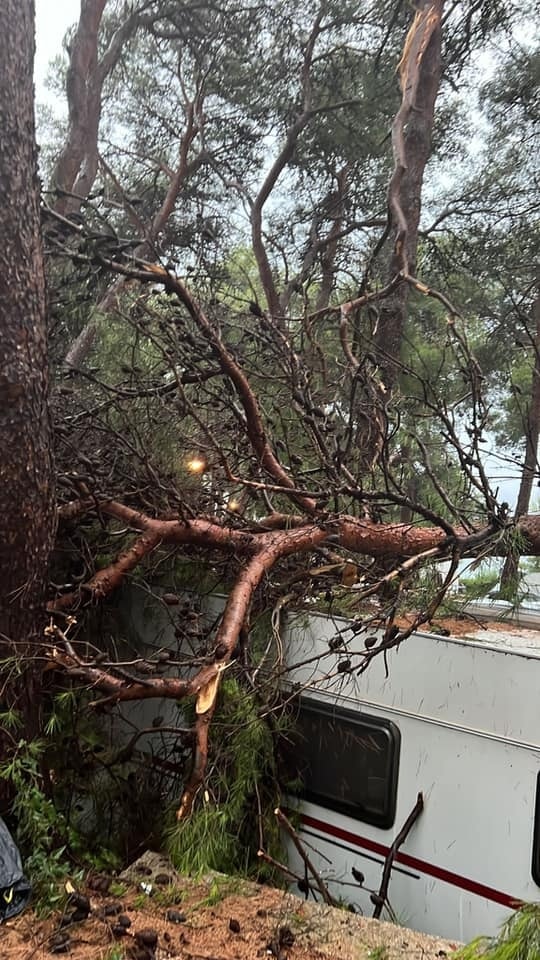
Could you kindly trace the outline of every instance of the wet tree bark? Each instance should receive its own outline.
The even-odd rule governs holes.
[[[2,529],[0,544],[0,658],[17,657],[17,668],[11,660],[0,676],[0,701],[22,711],[26,736],[34,736],[39,728],[39,670],[35,656],[45,623],[45,598],[48,560],[55,532],[54,490],[50,426],[47,402],[48,388],[45,289],[41,240],[33,97],[34,0],[3,0],[4,21],[11,27],[0,31],[0,188],[2,199],[0,206],[0,324],[0,513]]]
[[[61,191],[54,204],[55,209],[65,216],[79,211],[82,203],[90,193],[97,175],[99,161],[98,140],[104,83],[116,66],[122,54],[124,47],[134,32],[140,20],[139,14],[126,8],[120,25],[112,35],[103,53],[99,57],[100,37],[103,17],[108,0],[81,0],[79,22],[69,50],[69,62],[66,79],[66,88],[69,116],[69,121],[66,139],[53,171],[52,185]]]
[[[430,156],[435,103],[439,89],[442,70],[441,41],[441,23],[444,0],[421,0],[416,6],[416,13],[405,43],[399,70],[403,101],[392,126],[392,139],[395,163],[394,173],[390,182],[388,200],[394,247],[389,259],[388,272],[390,280],[400,274],[415,275],[423,182],[426,165]],[[387,390],[393,388],[398,374],[398,365],[409,294],[409,285],[402,282],[382,304],[379,313],[375,341],[383,381]]]
[[[98,170],[98,129],[101,107],[101,93],[102,79],[99,72],[97,52],[99,27],[107,0],[82,0],[79,25],[70,47],[70,60],[67,72],[66,83],[69,114],[69,124],[66,142],[56,164],[53,175],[53,183],[63,191],[72,192],[83,199],[91,189]],[[79,210],[80,201],[61,192],[56,202],[56,209],[64,215]]]

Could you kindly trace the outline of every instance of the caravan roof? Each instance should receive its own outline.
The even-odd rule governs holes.
[[[448,618],[449,627],[459,627],[455,634],[443,635],[425,628],[415,631],[417,635],[427,636],[433,639],[441,639],[448,643],[476,645],[506,654],[512,654],[534,658],[540,658],[540,605],[514,608],[510,603],[487,601],[470,602],[463,611],[468,614],[468,619],[458,620]],[[310,611],[308,616],[322,619],[336,624],[336,629],[346,631],[347,624],[351,624],[351,618],[318,611]],[[288,615],[293,622],[298,617],[305,615],[307,611],[295,611],[291,610]],[[446,624],[445,618],[440,616],[436,619]]]

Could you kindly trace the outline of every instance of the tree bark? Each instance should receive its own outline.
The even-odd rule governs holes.
[[[389,260],[389,280],[400,275],[415,275],[422,190],[425,168],[430,155],[435,103],[439,88],[442,69],[441,46],[441,23],[444,0],[421,0],[405,42],[402,58],[399,67],[402,101],[392,127],[392,138],[395,166],[388,193],[389,216],[394,235],[394,248]],[[409,284],[403,283],[381,304],[375,339],[383,381],[387,389],[392,389],[396,380],[409,294]]]
[[[70,57],[66,80],[69,120],[68,132],[65,144],[55,166],[52,183],[62,191],[78,193],[82,200],[89,192],[97,174],[98,161],[97,144],[99,121],[101,109],[101,87],[97,53],[99,28],[107,0],[82,0],[79,23],[69,51]],[[78,210],[81,202],[61,193],[54,206],[63,216]]]
[[[20,680],[8,682],[9,672],[0,678],[0,699],[23,711],[27,737],[39,729],[39,671],[32,659],[45,625],[45,598],[48,560],[55,532],[54,489],[50,423],[47,403],[48,391],[45,285],[41,240],[33,97],[34,0],[3,0],[4,23],[9,23],[9,29],[0,30],[0,127],[0,188],[2,199],[0,206],[0,321],[2,336],[0,343],[0,511],[3,532],[0,541],[0,657],[17,656],[23,668]]]
[[[125,19],[113,35],[107,48],[99,60],[98,55],[100,29],[107,0],[81,0],[80,20],[70,48],[66,84],[69,118],[68,132],[65,143],[54,168],[52,182],[61,192],[54,205],[55,209],[64,216],[79,211],[82,202],[90,193],[98,172],[98,140],[104,82],[116,65],[126,42],[131,37],[139,22],[139,16],[136,12],[126,13]]]

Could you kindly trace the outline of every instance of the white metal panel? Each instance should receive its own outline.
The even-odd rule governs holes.
[[[396,821],[393,828],[385,831],[310,803],[303,806],[304,811],[317,819],[356,835],[389,846],[415,803],[417,792],[422,791],[426,805],[402,848],[402,853],[419,859],[426,867],[397,862],[397,866],[420,875],[419,881],[393,870],[388,898],[399,920],[423,931],[467,940],[482,933],[493,933],[510,911],[503,906],[462,888],[477,883],[518,900],[537,900],[540,893],[531,876],[532,836],[536,779],[540,766],[540,754],[492,741],[479,741],[447,728],[427,727],[422,721],[407,718],[398,723],[402,736]],[[367,884],[379,889],[382,857],[374,865],[372,852],[345,842],[354,853],[325,843],[321,849],[332,862],[332,869],[322,858],[316,861],[323,874],[352,881],[351,866],[355,866],[367,875]],[[368,914],[373,910],[365,896],[354,897],[352,888],[345,887],[337,894],[358,903]],[[458,876],[451,881],[439,879],[441,871]],[[317,849],[318,843],[309,837]]]
[[[321,667],[313,661],[292,671],[290,681],[307,685],[306,695],[393,720],[401,731],[401,750],[396,821],[392,830],[383,830],[309,803],[303,809],[315,818],[349,833],[389,846],[414,805],[418,791],[424,794],[425,808],[401,850],[423,862],[425,869],[418,868],[419,880],[394,869],[388,898],[400,921],[420,930],[465,940],[483,933],[494,934],[510,909],[466,888],[481,883],[496,897],[504,895],[521,900],[538,900],[540,891],[531,877],[532,841],[536,780],[540,767],[539,701],[540,661],[429,635],[412,636],[399,652],[392,652],[388,659],[389,677],[385,677],[383,659],[377,658],[361,678],[343,675],[324,681],[325,673],[337,663],[335,653]],[[328,641],[337,631],[328,617],[296,618],[284,632],[290,661],[309,660],[328,647]],[[342,880],[351,881],[352,865],[366,873],[366,884],[379,888],[382,866],[349,843],[350,850],[307,837],[333,861],[332,868]],[[353,899],[369,915],[373,908],[364,895],[345,885],[339,895]],[[331,876],[329,864],[321,857],[316,860],[323,874]]]
[[[376,657],[364,674],[336,674],[336,667],[340,659],[350,658],[354,667],[355,655],[363,650],[363,638],[354,639],[349,632],[348,649],[330,653],[328,643],[345,625],[344,621],[321,616],[290,618],[285,634],[288,663],[292,665],[311,659],[305,666],[295,667],[289,678],[294,682],[318,687],[327,694],[338,694],[368,703],[389,705],[411,713],[516,740],[540,746],[540,659],[518,656],[502,649],[497,650],[463,639],[459,640],[419,633],[408,638],[401,647],[387,652],[388,678],[383,657]],[[315,659],[317,654],[327,654],[322,662]],[[335,674],[329,681],[325,679],[328,673]]]

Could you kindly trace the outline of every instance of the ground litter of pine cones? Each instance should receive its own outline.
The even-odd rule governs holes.
[[[281,890],[217,874],[195,881],[178,876],[167,861],[155,854],[148,853],[111,884],[107,878],[90,878],[88,887],[74,894],[89,908],[88,918],[69,923],[74,911],[73,896],[62,914],[40,921],[31,909],[0,927],[0,960],[49,960],[54,956],[64,956],[76,960],[256,960],[260,958],[283,960],[442,960],[456,949],[456,944],[330,907],[314,904]]]

